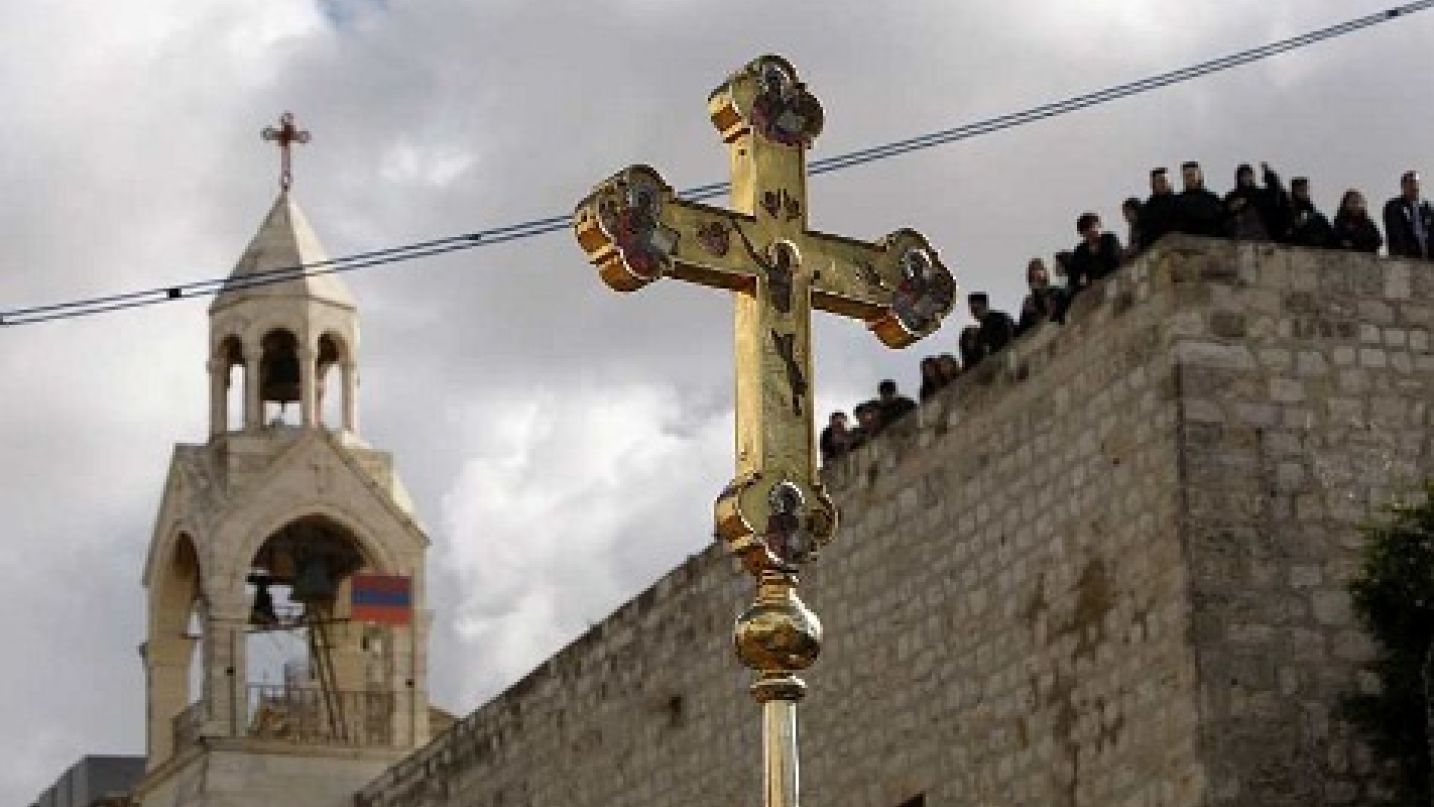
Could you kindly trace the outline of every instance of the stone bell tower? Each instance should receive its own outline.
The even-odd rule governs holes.
[[[327,256],[286,184],[209,312],[209,437],[203,445],[176,445],[142,578],[148,594],[148,630],[142,653],[147,683],[147,774],[135,792],[140,805],[339,805],[391,763],[430,739],[426,659],[430,614],[425,608],[425,553],[429,543],[387,453],[368,447],[358,435],[358,316],[352,297],[335,276],[283,271],[325,260]],[[282,675],[256,675],[260,662],[284,666]],[[281,637],[289,643],[290,657],[271,659]]]

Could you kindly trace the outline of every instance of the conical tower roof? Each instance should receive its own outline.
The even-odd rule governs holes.
[[[286,191],[281,191],[264,221],[244,252],[210,309],[214,312],[247,300],[263,301],[278,298],[300,298],[325,302],[350,309],[356,308],[353,299],[343,283],[333,274],[299,274],[296,268],[328,260],[328,255],[298,205]],[[260,282],[280,270],[294,270],[294,274],[276,282]]]

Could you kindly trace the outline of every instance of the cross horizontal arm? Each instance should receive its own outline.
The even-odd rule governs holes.
[[[809,231],[800,240],[803,261],[813,271],[812,302],[814,308],[866,322],[886,345],[902,348],[933,332],[953,306],[957,290],[953,277],[923,236],[914,230],[902,229],[872,243],[831,234]]]
[[[578,240],[608,286],[620,291],[633,291],[665,275],[711,287],[733,290],[751,289],[758,268],[750,255],[751,243],[745,233],[756,225],[753,217],[710,205],[677,199],[673,190],[653,168],[642,165],[629,167],[601,184],[577,206],[573,221]]]
[[[674,277],[707,286],[735,290],[751,288],[757,268],[750,255],[751,242],[746,234],[755,225],[753,217],[716,207],[683,200],[675,200],[664,208],[661,221],[678,233],[676,246],[672,254]]]

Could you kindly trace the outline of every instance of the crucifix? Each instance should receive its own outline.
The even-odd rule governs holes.
[[[293,113],[285,111],[279,118],[279,128],[267,127],[260,132],[263,140],[277,142],[281,153],[280,185],[282,190],[287,191],[292,183],[291,160],[291,143],[307,144],[310,139],[310,133],[306,130],[297,129]]]
[[[810,314],[813,308],[864,321],[885,345],[903,348],[937,329],[954,302],[957,286],[923,235],[905,228],[871,243],[809,229],[805,153],[823,126],[822,108],[785,59],[768,54],[738,70],[709,96],[709,115],[730,152],[731,210],[681,199],[652,167],[633,165],[600,184],[574,210],[574,235],[605,283],[617,291],[634,291],[664,276],[732,292],[735,303],[736,475],[715,501],[715,530],[758,583],[755,603],[736,621],[736,655],[758,675],[750,691],[763,708],[766,807],[798,807],[796,707],[806,687],[795,674],[815,662],[821,643],[821,621],[797,598],[798,572],[834,537],[838,510],[821,485],[815,462]]]

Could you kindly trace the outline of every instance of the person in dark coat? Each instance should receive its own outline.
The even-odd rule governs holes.
[[[1377,227],[1368,215],[1365,199],[1358,190],[1350,189],[1344,195],[1332,226],[1333,232],[1330,245],[1335,248],[1373,253],[1377,253],[1384,241]]]
[[[1309,180],[1304,177],[1296,177],[1291,181],[1290,198],[1290,223],[1285,242],[1295,246],[1322,248],[1330,245],[1332,237],[1332,229],[1328,218],[1316,208],[1310,193]]]
[[[983,356],[992,355],[1007,346],[1015,337],[1016,323],[1007,313],[990,309],[988,294],[982,292],[973,292],[968,297],[968,305],[970,312],[979,324],[978,340]]]
[[[961,368],[963,372],[967,371],[976,366],[985,357],[985,351],[981,341],[980,325],[972,325],[964,328],[960,333],[958,343]]]
[[[1410,170],[1401,176],[1401,195],[1388,200],[1383,211],[1384,224],[1390,255],[1426,260],[1434,259],[1434,208],[1429,201],[1420,198],[1420,178],[1417,172]]]
[[[1054,253],[1053,260],[1056,284],[1064,290],[1068,309],[1069,300],[1072,295],[1072,290],[1070,282],[1071,273],[1070,268],[1073,256],[1073,252],[1068,249]]]
[[[1128,235],[1123,256],[1123,260],[1130,260],[1137,256],[1145,247],[1145,238],[1140,226],[1143,205],[1137,197],[1129,197],[1122,204],[1122,214],[1128,228]]]
[[[921,384],[919,390],[919,400],[924,405],[944,386],[945,381],[937,356],[929,356],[922,359],[920,363]]]
[[[1262,161],[1261,166],[1263,187],[1259,202],[1260,215],[1270,237],[1277,241],[1286,238],[1291,226],[1291,215],[1289,194],[1286,190],[1278,174],[1266,163]]]
[[[850,451],[856,441],[857,435],[849,428],[846,413],[837,410],[829,415],[829,424],[822,432],[819,439],[819,446],[824,464],[830,464]]]
[[[896,381],[887,379],[880,382],[878,386],[878,398],[876,402],[883,429],[887,428],[917,408],[917,404],[910,398],[899,393]]]
[[[1260,205],[1261,190],[1256,184],[1254,170],[1249,164],[1242,164],[1237,169],[1235,177],[1235,186],[1225,197],[1223,202],[1226,219],[1226,234],[1235,239],[1250,240],[1269,240],[1270,235],[1260,214]]]
[[[877,400],[869,400],[856,405],[853,410],[858,425],[852,431],[850,451],[862,446],[879,435],[884,425],[880,415],[880,406]]]
[[[1243,240],[1283,240],[1289,228],[1288,197],[1278,175],[1266,163],[1262,163],[1263,187],[1256,185],[1254,168],[1247,164],[1240,165],[1236,172],[1236,186],[1225,198],[1226,232],[1230,237]]]
[[[1112,273],[1120,266],[1123,254],[1119,239],[1112,233],[1103,231],[1100,216],[1087,211],[1077,218],[1076,227],[1082,239],[1073,252],[1070,268],[1069,289],[1073,295]]]
[[[1026,274],[1029,291],[1023,302],[1016,330],[1017,335],[1023,334],[1046,321],[1063,322],[1065,313],[1065,299],[1063,290],[1051,284],[1050,276],[1045,264],[1040,258],[1032,258],[1028,264]]]
[[[1166,167],[1152,169],[1150,176],[1151,196],[1142,204],[1139,222],[1139,228],[1141,235],[1141,250],[1148,249],[1165,235],[1176,230],[1179,213],[1178,197],[1174,194],[1169,180]]]
[[[1190,235],[1217,237],[1224,235],[1224,207],[1220,198],[1205,187],[1202,171],[1198,162],[1190,161],[1182,164],[1183,191],[1179,195],[1175,230]]]
[[[941,382],[943,386],[948,385],[954,381],[960,374],[962,369],[956,357],[950,353],[943,353],[938,356],[938,365],[940,372]]]

